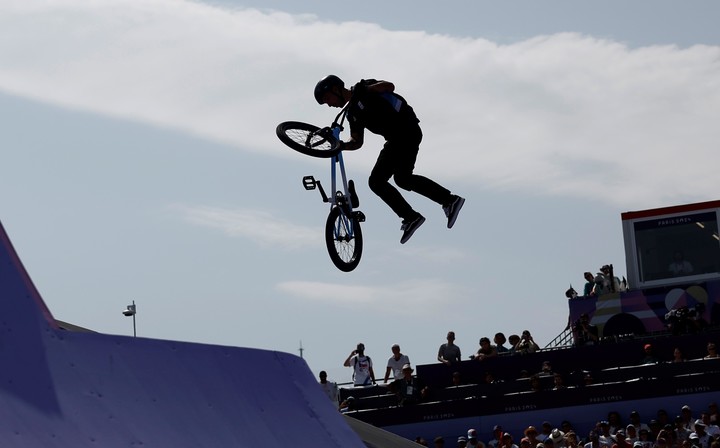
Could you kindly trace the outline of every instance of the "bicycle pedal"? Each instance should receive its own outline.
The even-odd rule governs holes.
[[[314,178],[314,176],[304,176],[302,179],[303,185],[306,190],[313,190],[316,188],[317,182]]]
[[[366,218],[363,212],[359,211],[355,211],[354,213],[353,211],[353,215],[358,222],[365,222]]]

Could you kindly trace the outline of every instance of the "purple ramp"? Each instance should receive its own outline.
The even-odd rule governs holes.
[[[363,443],[323,393],[303,359],[290,354],[263,350],[64,331],[59,328],[20,262],[4,229],[0,223],[0,417],[0,445],[18,447],[267,447],[291,445],[295,447],[365,447]]]

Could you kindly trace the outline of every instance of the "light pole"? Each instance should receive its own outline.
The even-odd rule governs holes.
[[[136,306],[134,300],[133,300],[132,304],[128,305],[127,306],[123,313],[126,317],[128,317],[132,316],[133,322],[133,336],[136,337],[136,322],[135,318],[136,312]]]

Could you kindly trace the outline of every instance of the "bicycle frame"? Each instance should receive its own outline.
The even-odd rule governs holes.
[[[341,207],[345,215],[351,216],[355,213],[359,221],[363,222],[365,217],[361,212],[353,212],[353,202],[358,203],[354,190],[350,188],[344,164],[343,154],[341,150],[340,152],[330,158],[331,170],[331,189],[332,195],[328,196],[324,190],[320,181],[315,180],[313,176],[304,176],[303,183],[308,191],[313,189],[317,186],[324,202],[330,203],[331,208],[337,206]],[[342,123],[345,118],[348,109],[344,108],[336,117],[330,128],[334,137],[339,141],[341,133],[343,129]],[[340,179],[342,186],[342,190],[338,190],[337,173],[339,166]],[[347,229],[351,237],[354,233],[352,224],[349,220]],[[339,117],[342,120],[338,123]]]
[[[325,243],[332,262],[341,271],[350,272],[358,266],[362,255],[363,243],[362,229],[360,223],[365,221],[365,215],[358,210],[359,202],[353,180],[349,180],[345,168],[340,139],[347,110],[347,105],[341,111],[330,126],[321,129],[309,124],[300,122],[281,122],[275,131],[282,142],[301,153],[320,158],[330,158],[330,195],[326,194],[320,182],[312,176],[304,176],[302,180],[305,190],[319,189],[323,202],[331,204],[325,225]]]

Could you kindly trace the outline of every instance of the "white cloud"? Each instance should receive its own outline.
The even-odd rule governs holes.
[[[716,147],[720,132],[715,120],[720,106],[720,46],[685,47],[659,46],[632,49],[615,42],[571,33],[541,36],[511,45],[499,45],[484,39],[459,38],[415,32],[390,32],[370,23],[324,23],[313,17],[239,9],[231,10],[178,0],[58,0],[51,2],[27,0],[0,4],[0,90],[65,106],[171,127],[250,150],[287,154],[272,133],[277,122],[292,119],[317,123],[329,122],[335,113],[315,105],[309,92],[318,77],[334,71],[347,79],[371,76],[393,80],[418,112],[426,135],[417,170],[452,185],[462,181],[490,188],[520,190],[543,195],[594,196],[624,207],[643,208],[680,201],[716,199],[715,170],[720,159]],[[370,166],[377,152],[375,147],[353,155],[353,164]],[[374,139],[367,146],[379,146]]]
[[[293,249],[321,244],[320,232],[316,229],[300,226],[278,218],[265,211],[245,209],[228,209],[206,206],[193,206],[175,205],[170,208],[181,214],[184,219],[196,225],[216,229],[232,237],[251,239],[256,243],[276,246]]]
[[[322,303],[327,306],[346,308],[356,310],[360,307],[371,308],[384,314],[408,316],[425,316],[432,315],[455,305],[460,305],[468,293],[461,287],[445,281],[436,279],[417,279],[393,284],[371,286],[342,283],[337,284],[333,283],[304,281],[288,281],[277,284],[276,289],[299,299]]]

